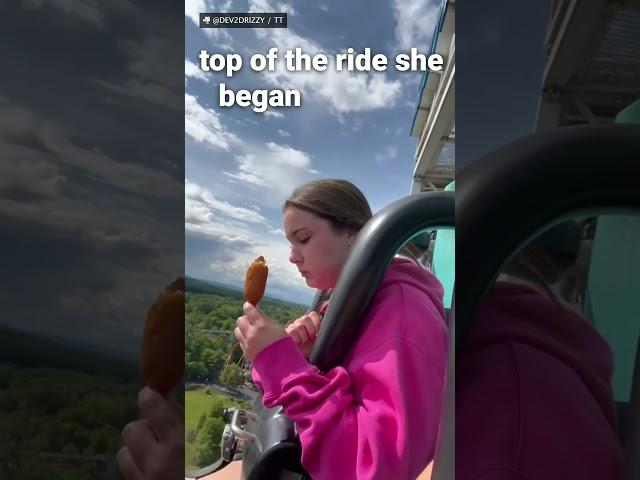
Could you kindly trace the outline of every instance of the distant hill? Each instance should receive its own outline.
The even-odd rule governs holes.
[[[186,292],[205,294],[212,294],[230,297],[240,300],[244,299],[243,291],[239,288],[212,281],[198,279],[191,277],[186,277]],[[302,308],[306,310],[309,306],[264,296],[262,301],[266,305],[291,307],[298,308]]]
[[[191,277],[186,277],[186,291],[191,293],[214,294],[240,298],[243,298],[243,293],[242,289],[217,282],[198,279]]]
[[[135,380],[139,379],[139,368],[137,356],[124,353],[99,345],[86,344],[76,340],[23,331],[0,325],[0,363],[5,362],[27,367],[39,367],[57,369],[67,369],[89,373],[109,374],[122,379]],[[223,284],[186,277],[186,292],[205,294],[212,294],[234,298],[240,301],[244,298],[241,289]],[[263,301],[265,306],[295,308],[306,310],[306,306],[273,298],[265,297]]]
[[[133,380],[139,378],[138,360],[132,355],[128,355],[98,346],[81,344],[80,342],[16,330],[5,326],[0,326],[0,362],[5,362],[23,366],[59,369],[68,369],[90,373],[108,374],[122,379]]]

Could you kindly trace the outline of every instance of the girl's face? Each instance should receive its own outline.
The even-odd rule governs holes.
[[[289,207],[284,214],[284,228],[286,236],[291,244],[290,262],[294,264],[305,279],[308,286],[322,290],[335,287],[342,268],[347,259],[350,247],[354,240],[356,233],[348,229],[341,233],[337,233],[333,230],[329,221],[314,214],[300,209]]]

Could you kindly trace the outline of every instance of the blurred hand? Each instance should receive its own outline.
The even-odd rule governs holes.
[[[122,431],[124,446],[118,453],[116,459],[119,468],[126,480],[175,480],[184,478],[184,413],[171,393],[168,400],[149,387],[145,387],[139,392],[138,401],[142,419],[127,424]]]
[[[245,315],[237,319],[234,333],[236,338],[239,342],[247,360],[253,361],[258,354],[264,349],[287,335],[283,327],[265,314],[258,308],[252,305],[248,302],[244,302],[243,309]]]
[[[285,329],[286,333],[293,338],[303,356],[308,359],[313,348],[317,334],[320,328],[323,316],[314,311],[312,311],[295,320],[292,324],[288,325]]]

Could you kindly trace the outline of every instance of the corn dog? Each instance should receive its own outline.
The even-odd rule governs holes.
[[[160,293],[156,301],[151,307],[147,315],[142,342],[141,359],[141,373],[144,383],[155,389],[165,396],[180,380],[183,374],[185,365],[184,355],[185,347],[184,343],[185,305],[184,283],[175,282],[170,286]]]
[[[268,268],[265,260],[262,255],[254,260],[250,266],[248,267],[244,284],[244,295],[248,302],[255,306],[257,305],[264,295],[268,273]]]

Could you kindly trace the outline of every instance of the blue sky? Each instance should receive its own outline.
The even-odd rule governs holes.
[[[186,270],[188,275],[238,286],[243,283],[246,267],[256,256],[265,255],[270,267],[267,295],[307,304],[314,294],[288,261],[289,245],[282,230],[281,204],[298,184],[321,178],[345,178],[357,184],[367,196],[374,212],[409,193],[416,140],[409,136],[422,72],[398,73],[392,67],[377,73],[331,72],[252,72],[247,64],[252,53],[266,53],[270,47],[278,47],[281,55],[288,48],[302,47],[306,53],[324,53],[330,57],[352,46],[357,52],[369,46],[375,53],[386,53],[391,65],[396,54],[414,47],[427,54],[440,3],[428,0],[285,2],[267,0],[227,1],[187,0],[185,4],[185,210]],[[261,114],[240,107],[224,108],[218,106],[218,86],[222,81],[231,89],[252,89],[297,88],[302,93],[302,106],[298,108],[272,108]],[[198,29],[198,12],[231,12],[288,12],[288,29]],[[222,53],[236,52],[243,56],[245,67],[230,79],[222,73],[203,72],[198,68],[200,49]]]

